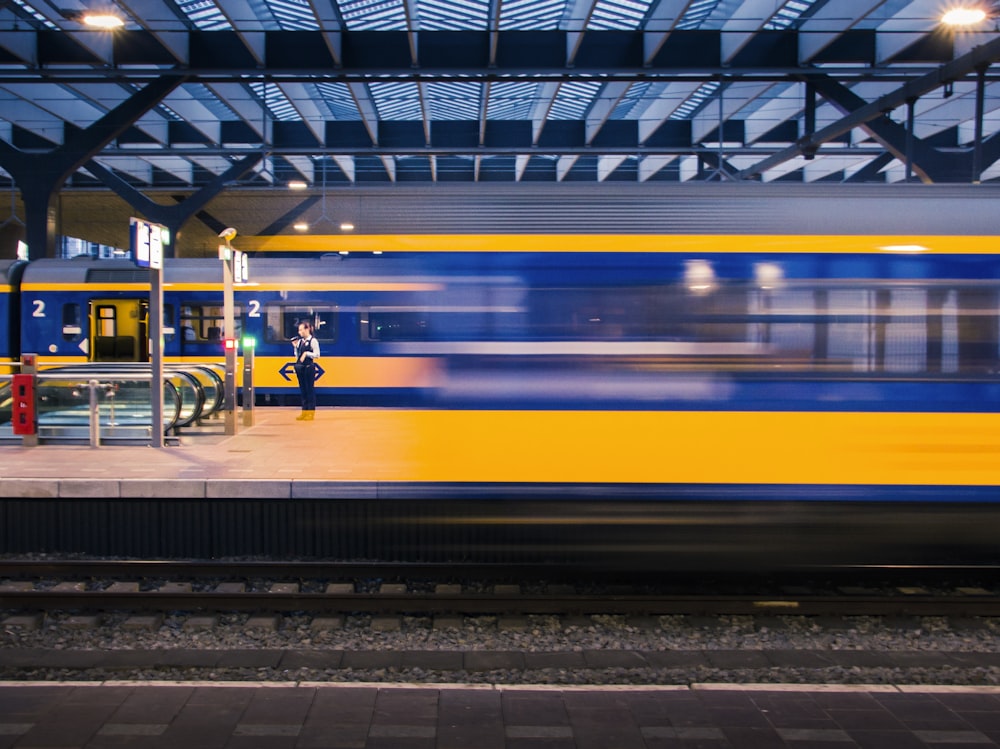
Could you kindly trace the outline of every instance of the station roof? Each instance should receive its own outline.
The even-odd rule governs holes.
[[[195,188],[223,179],[228,187],[283,187],[300,180],[308,187],[436,182],[691,182],[730,181],[975,183],[1000,179],[1000,80],[991,65],[1000,55],[997,3],[987,3],[985,20],[959,29],[942,25],[941,15],[954,0],[3,0],[0,15],[0,180],[13,183],[4,156],[71,148],[85,132],[94,153],[69,167],[64,189],[109,185],[112,178],[136,188]],[[118,15],[122,28],[93,30],[84,16],[98,10]]]

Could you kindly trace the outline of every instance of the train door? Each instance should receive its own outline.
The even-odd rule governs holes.
[[[90,348],[92,361],[148,361],[148,299],[95,299],[90,302],[89,316],[90,322]]]

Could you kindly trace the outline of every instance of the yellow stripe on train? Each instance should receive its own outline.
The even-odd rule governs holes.
[[[240,239],[240,249],[252,251],[329,253],[334,252],[592,252],[721,253],[863,253],[924,252],[942,254],[994,254],[1000,252],[1000,238],[990,235],[950,236],[924,235],[721,235],[650,234],[630,235],[606,234],[491,234],[429,235],[314,235],[245,237]]]
[[[986,486],[1000,486],[1000,414],[958,413],[565,411],[399,410],[392,413],[392,429],[372,431],[359,422],[385,417],[365,410],[346,413],[331,409],[323,418],[337,421],[338,455],[346,464],[370,462],[372,453],[380,456],[383,479],[392,479],[390,467],[395,458],[406,467],[407,480],[633,483]],[[751,498],[768,499],[763,489]],[[844,529],[850,528],[849,516],[844,518]]]

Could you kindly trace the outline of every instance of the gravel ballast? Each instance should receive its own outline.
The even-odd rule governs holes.
[[[611,616],[577,617],[458,617],[447,620],[402,617],[381,621],[366,615],[327,618],[302,615],[138,616],[115,612],[89,617],[65,615],[27,617],[0,613],[0,680],[91,680],[340,681],[347,682],[607,684],[771,683],[1000,685],[1000,622],[989,619],[952,621],[944,618],[883,619],[869,616],[827,620],[809,617],[649,617],[641,620]]]

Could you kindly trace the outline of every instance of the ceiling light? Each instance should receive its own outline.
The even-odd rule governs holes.
[[[124,26],[124,20],[116,15],[109,13],[89,13],[82,16],[82,21],[85,25],[93,28],[109,30],[119,28]]]
[[[293,228],[297,231],[307,231],[309,228],[309,224],[304,222],[298,222],[293,225]]]
[[[981,22],[987,17],[987,13],[981,8],[971,7],[965,8],[954,8],[946,12],[942,17],[943,23],[954,26],[964,26],[973,25]]]
[[[355,227],[354,227],[353,223],[347,222],[342,222],[339,227],[343,231],[353,231]]]
[[[306,189],[308,185],[305,181],[299,180],[293,180],[287,183],[288,189],[295,190],[302,190]]]

